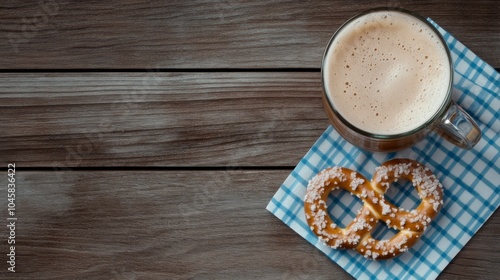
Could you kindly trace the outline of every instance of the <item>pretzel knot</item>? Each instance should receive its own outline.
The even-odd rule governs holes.
[[[430,170],[414,160],[404,159],[396,159],[385,162],[377,168],[371,181],[352,170],[341,167],[335,167],[326,169],[317,174],[308,184],[304,204],[306,220],[312,231],[327,245],[335,249],[353,249],[364,256],[375,260],[392,258],[406,251],[414,245],[440,210],[443,203],[442,196],[442,186],[435,176]],[[351,223],[344,228],[338,227],[328,215],[326,202],[329,193],[338,188],[343,188],[360,198],[364,204]],[[405,179],[411,182],[416,189],[421,200],[420,205],[411,211],[396,207],[384,198],[385,193],[392,182],[398,181],[398,179]],[[379,220],[399,232],[390,239],[386,240],[375,240],[371,234]]]

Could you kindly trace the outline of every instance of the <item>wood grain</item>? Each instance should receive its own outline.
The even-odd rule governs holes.
[[[349,275],[266,210],[265,206],[290,171],[245,171],[234,170],[210,171],[125,171],[17,172],[17,240],[18,272],[8,279],[240,279],[352,279]],[[440,279],[492,279],[496,278],[496,267],[500,260],[499,249],[500,216],[496,212],[444,271]],[[0,199],[0,209],[6,209],[6,199]],[[7,244],[2,241],[0,251],[5,253]],[[6,220],[6,213],[2,210],[0,218]],[[0,277],[7,276],[3,270]]]
[[[0,163],[15,162],[21,167],[134,166],[295,166],[329,124],[321,103],[320,73],[168,73],[148,72],[143,73],[72,73],[0,74],[0,130]]]
[[[483,59],[494,67],[500,67],[500,5],[498,1],[436,1],[405,1],[401,0],[373,1],[292,1],[288,0],[268,1],[204,1],[105,1],[32,0],[28,1],[3,1],[0,5],[0,31],[3,38],[0,42],[0,66],[5,69],[76,69],[89,68],[94,69],[195,68],[199,69],[222,68],[319,68],[323,50],[334,31],[345,21],[361,11],[379,6],[402,7],[432,18]]]

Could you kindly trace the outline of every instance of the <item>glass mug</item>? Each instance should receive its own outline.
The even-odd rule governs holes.
[[[470,149],[481,139],[481,131],[473,119],[451,99],[453,79],[453,66],[449,50],[444,40],[435,27],[419,15],[400,8],[376,8],[362,13],[350,19],[339,28],[330,40],[323,56],[322,68],[323,102],[325,110],[333,126],[343,138],[354,145],[370,151],[383,152],[397,151],[412,146],[434,131],[450,142],[461,148]]]

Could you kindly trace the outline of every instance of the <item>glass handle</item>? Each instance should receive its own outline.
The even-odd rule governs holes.
[[[473,148],[476,143],[481,139],[481,132],[478,126],[471,116],[453,101],[452,101],[442,118],[438,121],[436,129],[441,136],[450,142],[462,148],[469,149]]]

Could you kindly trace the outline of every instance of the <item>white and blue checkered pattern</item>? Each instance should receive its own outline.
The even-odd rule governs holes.
[[[267,209],[320,250],[354,277],[360,279],[435,279],[500,205],[500,75],[491,67],[431,20],[428,20],[441,32],[450,48],[455,69],[453,99],[465,109],[478,123],[482,131],[482,139],[472,150],[463,150],[452,145],[433,133],[414,147],[396,153],[375,153],[367,152],[355,147],[341,138],[332,127],[328,128],[299,163],[268,204]],[[303,200],[308,181],[317,173],[323,169],[332,166],[342,166],[356,170],[368,178],[381,163],[392,158],[410,158],[422,162],[432,170],[444,185],[444,204],[440,213],[416,245],[407,252],[396,258],[382,261],[375,261],[366,259],[352,250],[335,250],[323,245],[310,230],[305,220],[303,209]],[[338,190],[329,195],[330,215],[343,227],[352,220],[357,209],[361,208],[362,202],[345,191]],[[395,204],[407,208],[415,207],[421,201],[410,183],[402,184],[400,191],[393,186],[385,196]],[[381,225],[376,229],[373,235],[378,238],[387,238],[395,233]]]

